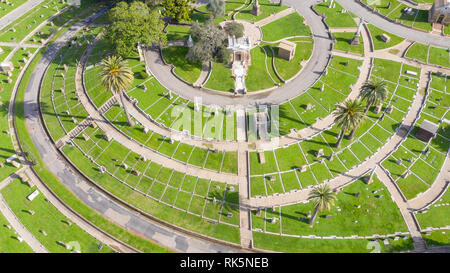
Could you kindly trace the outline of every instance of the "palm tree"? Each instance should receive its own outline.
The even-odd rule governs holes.
[[[334,113],[335,119],[336,124],[341,128],[341,132],[338,140],[335,146],[339,148],[342,140],[345,134],[346,130],[352,130],[349,136],[350,141],[353,137],[354,133],[360,122],[364,116],[363,107],[362,102],[356,99],[354,100],[348,100],[343,103],[343,105],[338,105]]]
[[[319,211],[328,210],[330,209],[336,199],[336,193],[332,191],[328,184],[323,184],[314,188],[309,195],[309,198],[313,200],[314,204],[314,212],[310,219],[309,223],[310,225],[314,225],[315,219]]]
[[[134,126],[134,123],[129,114],[124,103],[124,96],[123,94],[124,90],[127,90],[134,80],[133,73],[127,64],[126,60],[124,60],[119,56],[111,56],[102,60],[101,64],[102,68],[101,73],[101,83],[115,95],[119,95],[119,102],[124,111],[126,115],[130,126]]]
[[[369,109],[372,105],[374,105],[378,104],[382,102],[386,99],[388,90],[387,89],[387,83],[382,80],[370,80],[372,81],[365,82],[361,88],[360,93],[360,97],[364,100],[366,100],[366,107],[364,111],[365,115]]]

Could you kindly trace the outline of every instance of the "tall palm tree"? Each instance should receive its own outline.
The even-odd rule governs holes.
[[[354,99],[356,100],[349,100],[345,101],[342,105],[338,105],[334,113],[336,125],[341,128],[341,132],[338,140],[335,146],[339,148],[342,140],[347,130],[352,130],[349,136],[350,141],[352,139],[355,131],[363,117],[364,117],[363,106],[360,100]]]
[[[364,83],[360,91],[360,97],[364,100],[366,100],[366,107],[364,111],[365,115],[369,109],[372,105],[374,105],[378,104],[382,102],[386,99],[388,90],[387,89],[387,83],[382,80],[372,80]]]
[[[128,66],[127,62],[119,56],[111,56],[102,60],[101,64],[102,68],[101,73],[101,83],[115,95],[119,95],[119,102],[124,111],[126,115],[130,126],[134,126],[134,123],[129,114],[124,103],[124,97],[123,92],[129,88],[132,83],[134,79],[132,70]]]
[[[309,198],[313,200],[314,204],[314,210],[313,214],[310,219],[309,223],[310,225],[314,225],[315,219],[319,211],[328,210],[330,209],[336,199],[336,193],[332,191],[328,184],[323,184],[314,188],[309,195]]]

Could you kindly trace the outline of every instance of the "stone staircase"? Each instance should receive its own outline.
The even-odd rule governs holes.
[[[114,96],[107,101],[98,109],[99,113],[103,115],[105,113],[116,103],[117,103],[117,98],[118,97]]]
[[[92,125],[93,120],[89,117],[77,124],[77,126],[70,131],[63,137],[56,142],[55,144],[58,149],[64,145],[67,141],[77,136],[87,127]],[[106,113],[116,102],[117,104],[117,100],[116,96],[113,96],[104,103],[98,110],[100,114]]]

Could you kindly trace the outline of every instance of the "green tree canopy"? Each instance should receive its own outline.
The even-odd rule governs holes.
[[[233,36],[233,35],[237,38],[239,38],[243,36],[244,34],[244,26],[240,23],[233,21],[231,22],[227,22],[224,27],[225,31],[231,36]]]
[[[207,6],[207,7],[211,12],[212,13],[214,18],[217,18],[223,16],[225,13],[225,0],[210,0],[210,1]]]
[[[109,11],[109,19],[112,23],[108,27],[106,33],[106,37],[115,47],[119,55],[124,56],[130,56],[136,49],[137,44],[140,43],[151,45],[159,43],[166,44],[167,42],[167,37],[163,30],[164,28],[164,23],[157,11],[151,11],[145,3],[139,1],[135,1],[129,4],[125,2],[120,2],[113,8]]]
[[[350,140],[353,136],[354,132],[359,125],[364,116],[364,107],[361,101],[356,99],[351,101],[351,99],[346,101],[341,105],[337,105],[336,109],[334,113],[336,125],[341,128],[341,133],[337,143],[336,142],[336,147],[340,147],[341,142],[344,136],[346,130],[352,130]]]
[[[111,56],[103,59],[101,64],[102,68],[100,72],[101,80],[102,85],[111,91],[114,95],[118,95],[120,99],[119,102],[121,106],[124,110],[128,120],[129,126],[134,126],[134,123],[131,118],[124,103],[124,99],[123,94],[131,85],[134,79],[134,76],[132,71],[125,60],[124,60],[119,56]]]
[[[182,21],[190,22],[191,20],[190,16],[192,13],[194,8],[191,4],[195,3],[197,1],[195,0],[163,0],[161,5],[165,8],[164,9],[162,13],[163,16],[168,16],[175,20],[179,22]]]
[[[193,47],[191,47],[187,55],[187,58],[192,61],[196,61],[207,62],[215,60],[219,62],[227,63],[228,61],[230,52],[226,49],[225,44],[227,37],[226,32],[220,27],[216,25],[211,21],[209,21],[202,25],[194,23],[191,29],[191,33],[192,37],[195,42]]]
[[[314,226],[315,219],[319,211],[329,210],[334,203],[336,199],[336,193],[332,191],[328,184],[321,184],[313,189],[310,193],[309,197],[314,203],[314,212],[311,218],[310,219],[310,224]]]
[[[364,112],[367,113],[367,112],[371,106],[382,102],[386,99],[388,91],[387,88],[387,83],[382,80],[370,80],[372,81],[365,82],[361,88],[360,93],[360,97],[367,102],[366,107]]]

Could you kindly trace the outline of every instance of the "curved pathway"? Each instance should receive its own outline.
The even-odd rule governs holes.
[[[401,126],[397,130],[395,134],[375,153],[362,163],[354,167],[349,171],[334,178],[330,179],[328,183],[332,189],[341,188],[361,177],[374,168],[374,166],[380,163],[394,151],[404,140],[408,134],[409,130],[413,126],[417,116],[420,115],[421,106],[423,102],[424,97],[418,90],[413,102]],[[295,203],[307,200],[312,187],[302,190],[281,194],[257,198],[251,198],[249,201],[249,206],[253,208],[260,208]],[[421,81],[425,80],[422,76]]]
[[[34,252],[39,253],[50,253],[35,237],[20,221],[13,212],[8,205],[0,193],[0,212],[5,218],[11,226],[17,233],[31,248]],[[13,179],[18,178],[18,173],[23,172],[23,169],[21,169],[4,180],[0,182],[0,190],[7,186]]]
[[[0,30],[4,28],[10,24],[12,22],[16,20],[35,7],[44,1],[45,0],[29,0],[24,3],[4,16],[0,18]]]
[[[447,37],[439,35],[429,33],[421,31],[402,25],[391,22],[385,19],[377,13],[374,13],[361,5],[354,0],[336,0],[343,8],[364,19],[364,21],[389,32],[412,41],[416,41],[420,43],[433,45],[445,48],[449,48],[450,44],[450,38],[448,35]],[[289,0],[286,2],[290,2],[294,0]]]
[[[312,55],[306,66],[302,69],[302,73],[294,79],[281,87],[269,92],[257,93],[248,93],[243,96],[235,96],[231,93],[194,88],[178,80],[170,71],[170,66],[165,65],[160,57],[159,50],[155,49],[145,49],[144,55],[147,66],[155,78],[167,89],[186,99],[193,101],[195,97],[202,97],[202,103],[205,105],[217,105],[221,106],[232,105],[252,105],[256,103],[261,104],[279,104],[288,100],[301,94],[316,82],[320,77],[328,64],[332,42],[328,32],[320,17],[311,10],[311,5],[321,1],[309,0],[307,1],[299,1],[288,3],[294,8],[304,17],[314,36],[314,47]]]
[[[44,75],[47,68],[63,46],[79,31],[85,26],[102,14],[100,11],[82,20],[65,32],[51,45],[37,64],[31,76],[27,86],[24,101],[25,121],[35,146],[42,157],[45,158],[46,168],[50,171],[73,193],[84,203],[115,223],[143,237],[145,237],[161,245],[175,251],[186,252],[232,252],[242,250],[234,248],[176,231],[171,228],[159,223],[154,222],[147,217],[140,215],[136,211],[124,206],[118,201],[105,194],[99,189],[90,185],[83,176],[76,171],[60,154],[50,139],[43,125],[42,116],[37,112],[39,108],[39,91],[40,83]]]
[[[411,209],[417,210],[421,210],[437,201],[445,192],[448,188],[450,183],[450,153],[447,153],[445,160],[437,177],[429,189],[424,192],[415,198],[408,201],[408,204]]]
[[[159,153],[130,138],[114,126],[102,115],[99,112],[89,98],[82,82],[83,66],[84,68],[90,50],[92,50],[95,43],[91,43],[90,47],[81,58],[75,76],[76,92],[80,102],[88,113],[90,118],[96,121],[99,128],[109,136],[132,152],[145,157],[160,165],[173,169],[177,171],[201,178],[208,179],[212,177],[218,181],[230,184],[237,185],[237,175],[229,173],[220,173],[216,171],[201,168],[193,165],[189,165],[173,159],[168,156]]]

